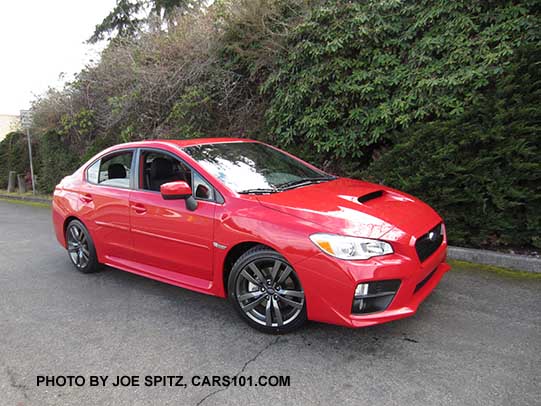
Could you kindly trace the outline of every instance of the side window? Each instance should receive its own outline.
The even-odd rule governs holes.
[[[140,187],[145,190],[156,191],[160,192],[160,186],[165,183],[176,181],[186,181],[191,187],[191,169],[179,160],[167,154],[153,151],[143,151],[140,163],[142,167],[141,172]]]
[[[188,183],[192,189],[194,197],[201,200],[206,200],[213,201],[215,198],[215,192],[211,185],[182,161],[168,154],[155,151],[143,151],[141,155],[140,166],[140,188],[146,190],[159,192],[162,184],[175,181],[184,181]]]
[[[126,188],[130,188],[130,175],[133,152],[130,151],[113,154],[101,159],[101,163],[98,176],[98,184],[103,185]]]
[[[99,160],[98,160],[87,169],[87,181],[90,183],[96,184],[98,183],[99,171],[101,161]]]
[[[214,200],[214,191],[211,185],[207,182],[196,172],[194,172],[193,182],[193,186],[192,190],[195,198],[203,200]]]

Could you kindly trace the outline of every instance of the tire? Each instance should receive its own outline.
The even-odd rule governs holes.
[[[234,264],[228,279],[228,296],[234,307],[244,321],[257,330],[270,334],[281,334],[291,332],[301,327],[307,320],[305,296],[297,274],[293,268],[282,255],[267,247],[257,246],[244,253]]]
[[[69,258],[77,270],[83,273],[92,273],[100,270],[100,265],[98,261],[94,244],[87,229],[81,221],[77,220],[71,220],[66,228],[66,244]]]

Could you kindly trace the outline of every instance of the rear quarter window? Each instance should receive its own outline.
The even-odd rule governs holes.
[[[88,167],[86,173],[86,180],[90,183],[100,185],[124,188],[130,188],[130,176],[133,153],[134,152],[130,150],[111,153],[110,155],[103,157]]]
[[[97,184],[98,183],[99,175],[100,164],[100,160],[98,160],[87,169],[87,173],[86,178],[89,183]]]

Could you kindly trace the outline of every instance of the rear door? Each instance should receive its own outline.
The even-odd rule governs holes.
[[[130,191],[134,181],[132,171],[135,155],[135,149],[115,151],[99,159],[89,166],[85,174],[86,180],[80,188],[80,210],[94,241],[100,261],[111,263],[119,259],[133,260],[133,250],[130,229],[129,200]]]
[[[178,157],[166,151],[153,149],[140,149],[138,157],[138,177],[137,186],[130,196],[130,211],[133,245],[136,257],[136,261],[146,266],[146,271],[156,274],[163,278],[187,284],[197,288],[207,289],[212,279],[212,268],[214,217],[216,205],[213,188]],[[200,192],[197,197],[198,207],[193,211],[187,210],[185,200],[164,200],[159,192],[160,184],[183,179]]]

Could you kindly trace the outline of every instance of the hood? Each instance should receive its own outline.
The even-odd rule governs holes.
[[[339,178],[332,181],[301,187],[278,193],[256,196],[260,203],[265,207],[292,215],[317,224],[321,227],[321,231],[339,234],[378,239],[393,230],[388,239],[394,239],[405,233],[416,236],[422,235],[441,220],[437,213],[426,204],[415,198],[387,187],[362,181],[344,178]]]

